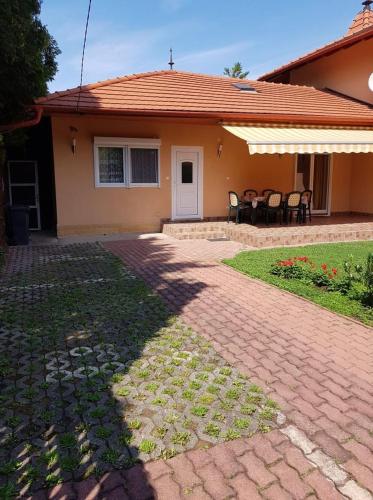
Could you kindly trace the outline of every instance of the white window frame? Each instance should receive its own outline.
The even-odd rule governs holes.
[[[161,169],[160,164],[160,153],[161,139],[129,138],[107,137],[94,137],[94,167],[95,187],[98,188],[106,187],[135,188],[144,188],[148,187],[153,188],[160,188],[160,173]],[[154,183],[132,183],[131,153],[131,149],[156,149],[158,152],[158,182]],[[122,148],[123,152],[123,164],[124,182],[120,183],[100,183],[99,160],[98,147],[111,147]]]

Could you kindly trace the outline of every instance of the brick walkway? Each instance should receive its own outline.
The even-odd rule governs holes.
[[[210,241],[187,242],[163,238],[141,240],[106,243],[106,247],[118,255],[163,296],[170,308],[195,330],[209,338],[224,358],[266,389],[267,393],[280,403],[287,419],[282,430],[291,438],[278,431],[250,440],[241,440],[218,446],[208,451],[190,452],[166,462],[158,461],[144,467],[148,486],[158,498],[227,498],[309,498],[330,499],[337,498],[368,499],[373,489],[373,330],[262,283],[250,279],[214,261],[218,256],[215,242],[213,253]],[[111,488],[112,494],[105,498],[125,498],[125,491],[133,498],[146,498],[150,493],[132,496],[130,476],[140,473],[133,469],[126,473],[126,490],[118,491],[123,485]],[[225,257],[230,245],[224,241],[220,257]]]

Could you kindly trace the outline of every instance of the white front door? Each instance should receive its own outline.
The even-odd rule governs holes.
[[[173,147],[172,153],[173,175],[172,219],[197,219],[202,218],[202,180],[203,156],[202,148],[184,147]]]

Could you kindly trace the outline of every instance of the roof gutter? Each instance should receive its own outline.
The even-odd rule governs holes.
[[[34,118],[31,119],[0,126],[0,132],[3,133],[8,133],[21,128],[31,127],[39,124],[43,114],[43,108],[40,106],[33,106],[34,111],[35,109],[35,114]]]
[[[317,125],[342,126],[365,127],[373,127],[373,118],[360,118],[356,120],[349,118],[332,118],[321,116],[274,114],[259,114],[225,113],[182,111],[162,111],[126,110],[108,109],[102,110],[85,108],[80,110],[78,115],[115,116],[163,118],[189,118],[210,119],[215,120],[219,123],[222,121],[229,121],[252,122],[261,123],[265,122],[270,123],[304,124]],[[76,111],[69,108],[65,108],[58,106],[53,107],[44,107],[45,114],[70,114],[77,115]]]

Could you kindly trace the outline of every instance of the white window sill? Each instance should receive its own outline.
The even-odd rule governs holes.
[[[159,188],[160,186],[160,184],[156,183],[151,183],[145,184],[147,183],[142,183],[136,184],[132,183],[128,186],[131,188]]]
[[[125,184],[121,183],[100,183],[95,185],[96,188],[125,188],[129,187]]]
[[[101,183],[95,185],[95,188],[123,188],[127,189],[134,188],[160,188],[160,184],[134,184],[126,185],[128,184],[108,183]]]

